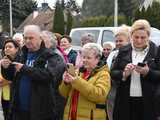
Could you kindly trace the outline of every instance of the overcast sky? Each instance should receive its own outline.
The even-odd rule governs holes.
[[[51,7],[53,7],[56,1],[57,0],[36,0],[38,3],[38,7],[42,5],[40,4],[44,2],[44,1],[50,4],[48,5]],[[76,0],[79,5],[81,6],[82,5],[82,1],[84,0]],[[66,1],[67,1],[68,0],[66,0]]]

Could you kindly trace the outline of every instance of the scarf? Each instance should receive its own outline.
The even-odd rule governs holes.
[[[79,95],[79,91],[75,90],[74,90],[72,94],[71,108],[71,120],[76,120],[77,112],[78,99]],[[87,80],[88,76],[89,78],[90,72],[86,70],[82,75],[82,78],[86,80]]]

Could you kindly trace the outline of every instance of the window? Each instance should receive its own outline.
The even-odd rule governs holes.
[[[77,30],[73,32],[71,36],[72,40],[72,45],[77,46],[81,46],[81,37],[85,34],[90,33],[94,35],[95,36],[95,40],[97,40],[94,42],[97,42],[99,35],[100,31],[98,30]]]
[[[115,40],[114,33],[112,31],[106,30],[103,32],[102,39],[102,46],[104,42],[110,41],[114,42]]]

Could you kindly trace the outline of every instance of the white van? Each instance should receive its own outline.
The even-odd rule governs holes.
[[[118,27],[85,27],[83,28],[73,28],[70,33],[70,37],[72,38],[72,42],[73,48],[77,50],[78,49],[80,49],[81,43],[80,38],[81,40],[82,35],[84,35],[86,33],[91,33],[95,35],[96,43],[101,44],[101,46],[104,42],[109,41],[113,41],[113,43],[115,39],[114,34],[118,29]],[[155,45],[160,45],[160,30],[157,29],[152,27],[151,30],[151,34],[150,39],[155,43],[157,44]]]
[[[73,48],[78,49],[79,49],[81,45],[81,41],[80,40],[83,35],[87,33],[92,33],[95,37],[96,43],[101,44],[101,46],[104,42],[109,41],[114,41],[115,37],[114,39],[114,31],[117,29],[114,27],[87,27],[85,28],[73,28],[70,33],[70,37],[72,38],[72,42]]]

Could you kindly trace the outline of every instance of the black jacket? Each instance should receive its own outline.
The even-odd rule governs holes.
[[[156,80],[156,89],[155,96],[155,100],[154,104],[155,102],[156,116],[160,116],[160,45],[157,52],[157,55],[154,62],[154,65],[151,66],[153,66],[152,69],[150,69],[148,76],[153,76],[150,78]]]
[[[19,102],[17,98],[18,94],[19,81],[23,75],[29,76],[31,79],[31,93],[30,108],[31,120],[44,120],[48,119],[53,118],[55,111],[55,88],[59,83],[60,85],[60,80],[62,80],[62,75],[65,69],[65,66],[62,58],[57,54],[44,47],[44,43],[42,43],[40,48],[37,52],[37,57],[32,68],[25,65],[21,68],[20,72],[16,73],[12,80],[11,101],[11,115],[10,113],[11,120],[16,120],[16,114],[15,114],[18,107],[17,107]],[[25,63],[26,62],[28,50],[24,47],[22,50],[23,55],[19,61],[23,63]],[[2,74],[6,79],[9,78],[10,74],[8,74],[9,68],[7,69],[3,69],[2,67]]]
[[[113,68],[111,70],[111,78],[116,81],[117,85],[118,85],[117,90],[115,104],[113,116],[113,120],[128,120],[130,119],[129,112],[129,104],[130,90],[130,86],[131,76],[128,77],[126,81],[122,81],[122,74],[124,69],[127,64],[132,62],[132,48],[130,44],[126,46],[121,48],[120,49],[118,55],[113,64]],[[152,74],[146,76],[145,77],[141,75],[140,79],[141,79],[142,90],[142,94],[144,99],[144,119],[142,120],[155,120],[155,114],[154,101],[155,85],[156,81],[155,79],[151,79],[152,75]],[[154,62],[154,59],[156,55],[157,47],[153,44],[155,43],[150,43],[150,47],[148,52],[144,60],[144,62],[145,60],[148,64],[150,68]]]

